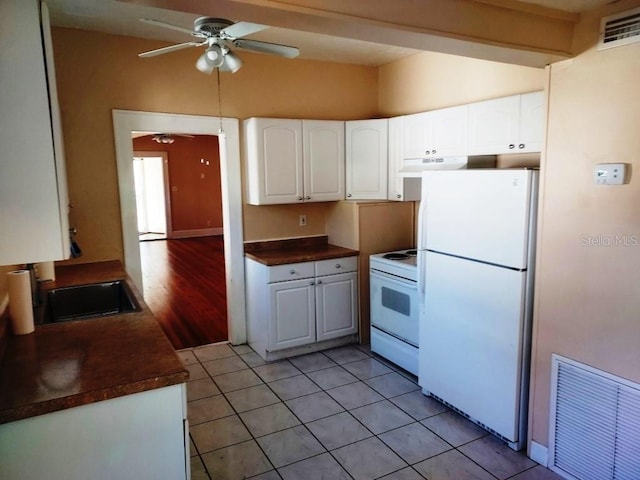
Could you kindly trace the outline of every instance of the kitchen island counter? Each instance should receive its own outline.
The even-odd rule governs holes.
[[[43,290],[68,286],[124,279],[141,307],[140,311],[64,323],[37,325],[34,333],[20,336],[8,336],[2,340],[5,344],[0,362],[0,424],[123,396],[186,382],[188,378],[188,372],[118,260],[56,267],[56,281],[42,284]]]

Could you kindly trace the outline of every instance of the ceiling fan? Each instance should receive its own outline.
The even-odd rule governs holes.
[[[182,43],[146,52],[140,53],[139,57],[146,58],[191,47],[205,46],[206,50],[198,59],[196,66],[201,72],[211,74],[216,67],[221,71],[230,71],[234,73],[243,65],[242,60],[231,50],[231,46],[241,49],[291,58],[298,56],[299,50],[295,47],[242,38],[253,33],[266,29],[267,26],[246,22],[234,22],[224,19],[208,17],[200,17],[195,20],[193,31],[182,27],[150,19],[140,19],[145,23],[186,33],[201,40]]]
[[[185,134],[165,133],[157,133],[153,135],[152,140],[162,144],[169,144],[174,143],[176,135],[177,136],[192,139],[195,137],[192,135]]]

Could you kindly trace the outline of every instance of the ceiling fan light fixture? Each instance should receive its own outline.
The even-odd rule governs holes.
[[[169,144],[174,143],[175,140],[171,135],[167,134],[155,134],[152,139],[158,143],[165,144]]]
[[[237,72],[242,66],[243,62],[240,57],[239,57],[232,52],[230,51],[224,55],[223,62],[223,66],[226,68],[224,69],[230,71],[233,73]]]
[[[220,46],[214,43],[205,51],[208,60],[213,64],[217,66],[220,66],[215,64],[221,63],[221,59],[223,55],[222,50]]]
[[[196,68],[203,73],[210,74],[212,73],[215,67],[208,61],[207,57],[207,53],[205,51],[198,59],[196,63]]]
[[[215,68],[219,67],[223,63],[224,59],[223,53],[221,47],[217,44],[212,44],[205,52],[207,62],[211,64]]]

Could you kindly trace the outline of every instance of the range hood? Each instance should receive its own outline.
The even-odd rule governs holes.
[[[420,177],[422,172],[432,170],[452,170],[459,169],[492,168],[496,167],[496,155],[484,155],[480,156],[458,156],[403,159],[402,166],[398,173],[402,177]]]

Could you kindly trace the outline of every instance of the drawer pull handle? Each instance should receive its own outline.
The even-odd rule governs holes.
[[[337,269],[341,268],[341,264],[337,263],[339,264],[336,264],[336,267]]]
[[[314,281],[310,281],[309,285],[314,285]]]
[[[322,284],[322,282],[323,281],[319,280],[317,282],[318,285]]]
[[[295,270],[292,269],[288,272],[292,275],[295,274]]]

